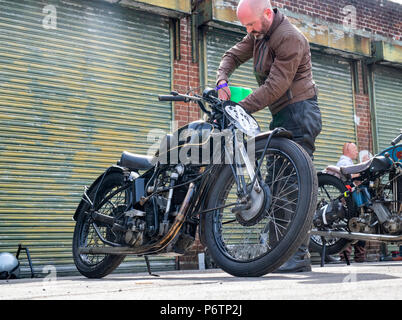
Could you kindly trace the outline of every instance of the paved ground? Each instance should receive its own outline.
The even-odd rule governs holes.
[[[165,272],[159,272],[160,277],[154,277],[144,273],[138,274],[113,274],[103,279],[95,280],[82,277],[71,277],[35,279],[0,280],[0,299],[7,300],[35,299],[86,300],[109,300],[122,299],[143,300],[147,299],[160,300],[242,300],[301,299],[398,299],[402,299],[402,262],[381,262],[345,265],[328,265],[324,267],[314,266],[312,272],[295,274],[269,274],[260,278],[235,278],[223,272],[219,269]]]

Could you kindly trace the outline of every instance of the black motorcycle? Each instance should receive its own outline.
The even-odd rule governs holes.
[[[195,121],[164,137],[156,154],[152,157],[123,152],[120,160],[100,175],[84,193],[74,215],[76,223],[73,240],[73,255],[76,266],[80,273],[89,278],[100,278],[109,274],[122,262],[126,255],[136,255],[146,257],[153,255],[183,255],[193,243],[198,232],[201,241],[217,265],[234,276],[261,276],[278,268],[297,250],[311,226],[317,198],[317,175],[310,157],[300,146],[291,140],[291,134],[283,129],[261,133],[257,121],[235,102],[219,100],[215,89],[205,89],[202,95],[186,95],[173,92],[166,96],[159,96],[159,101],[180,101],[197,103],[206,116],[206,121]]]
[[[314,228],[311,233],[310,250],[322,253],[322,259],[325,254],[332,255],[339,253],[349,244],[361,240],[373,240],[391,243],[397,243],[402,241],[402,145],[397,143],[402,139],[402,132],[391,142],[391,146],[379,154],[360,164],[344,167],[329,166],[322,172],[318,173],[318,196],[317,209],[313,221]]]

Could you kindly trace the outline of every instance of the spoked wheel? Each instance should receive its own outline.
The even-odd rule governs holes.
[[[328,174],[320,174],[318,177],[318,189],[317,210],[318,210],[332,201],[345,192],[347,189],[342,181],[336,177]],[[330,239],[326,238],[326,246],[325,250],[327,255],[334,255],[339,253],[352,241],[344,238],[334,238]],[[322,251],[323,242],[320,236],[315,235],[311,235],[309,247],[310,251],[321,253]],[[337,223],[338,226],[334,229],[330,229],[333,231],[347,231],[347,219],[343,219]],[[353,209],[353,202],[351,197],[341,199],[349,212]]]
[[[205,218],[205,240],[210,253],[217,265],[227,272],[235,276],[260,276],[273,271],[289,259],[301,244],[311,226],[313,214],[316,206],[317,178],[311,159],[303,149],[291,140],[284,138],[274,137],[271,142],[263,161],[259,182],[261,189],[251,193],[251,207],[239,207],[234,210],[227,208],[208,212]],[[209,208],[220,207],[237,201],[237,187],[232,170],[229,165],[224,165],[211,191],[211,195],[208,204]],[[256,142],[255,148],[258,162],[262,155],[266,140],[261,140]],[[251,184],[249,178],[245,175],[246,183]]]
[[[89,278],[101,278],[112,272],[124,260],[125,256],[120,255],[100,254],[80,254],[77,250],[81,247],[106,247],[107,245],[100,239],[99,235],[106,240],[115,243],[119,241],[109,226],[94,225],[89,212],[89,205],[84,205],[79,213],[74,232],[73,243],[73,256],[76,267],[80,273]],[[124,182],[123,175],[117,171],[106,175],[100,185],[95,186],[92,192],[89,196],[94,203],[95,210],[99,213],[117,218],[123,215],[127,204],[127,189],[122,187]]]

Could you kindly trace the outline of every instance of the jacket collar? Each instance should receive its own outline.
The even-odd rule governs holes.
[[[274,32],[283,21],[284,19],[284,15],[276,8],[272,9],[275,13],[274,19],[272,24],[265,37],[269,39]]]

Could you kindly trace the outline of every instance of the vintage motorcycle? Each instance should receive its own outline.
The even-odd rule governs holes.
[[[360,240],[374,240],[391,243],[402,242],[402,145],[397,143],[402,140],[402,129],[400,134],[391,142],[391,146],[379,154],[360,164],[344,167],[328,166],[324,171],[318,173],[318,183],[319,187],[317,209],[313,221],[314,228],[311,232],[310,250],[321,253],[322,260],[326,254],[331,255],[339,253],[350,243]]]
[[[158,96],[160,101],[180,101],[197,103],[205,114],[204,119],[190,123],[163,138],[155,155],[151,157],[124,152],[117,164],[110,167],[95,180],[85,191],[73,217],[76,222],[73,239],[73,255],[76,266],[80,273],[89,278],[100,278],[109,274],[122,262],[126,255],[144,256],[151,274],[147,257],[153,255],[182,255],[195,242],[196,232],[216,264],[225,271],[235,276],[261,276],[278,268],[297,250],[311,226],[317,198],[317,175],[310,157],[300,146],[291,140],[291,134],[282,128],[267,132],[260,132],[259,123],[238,104],[218,99],[217,91],[206,88],[202,95],[173,92],[169,95]]]

